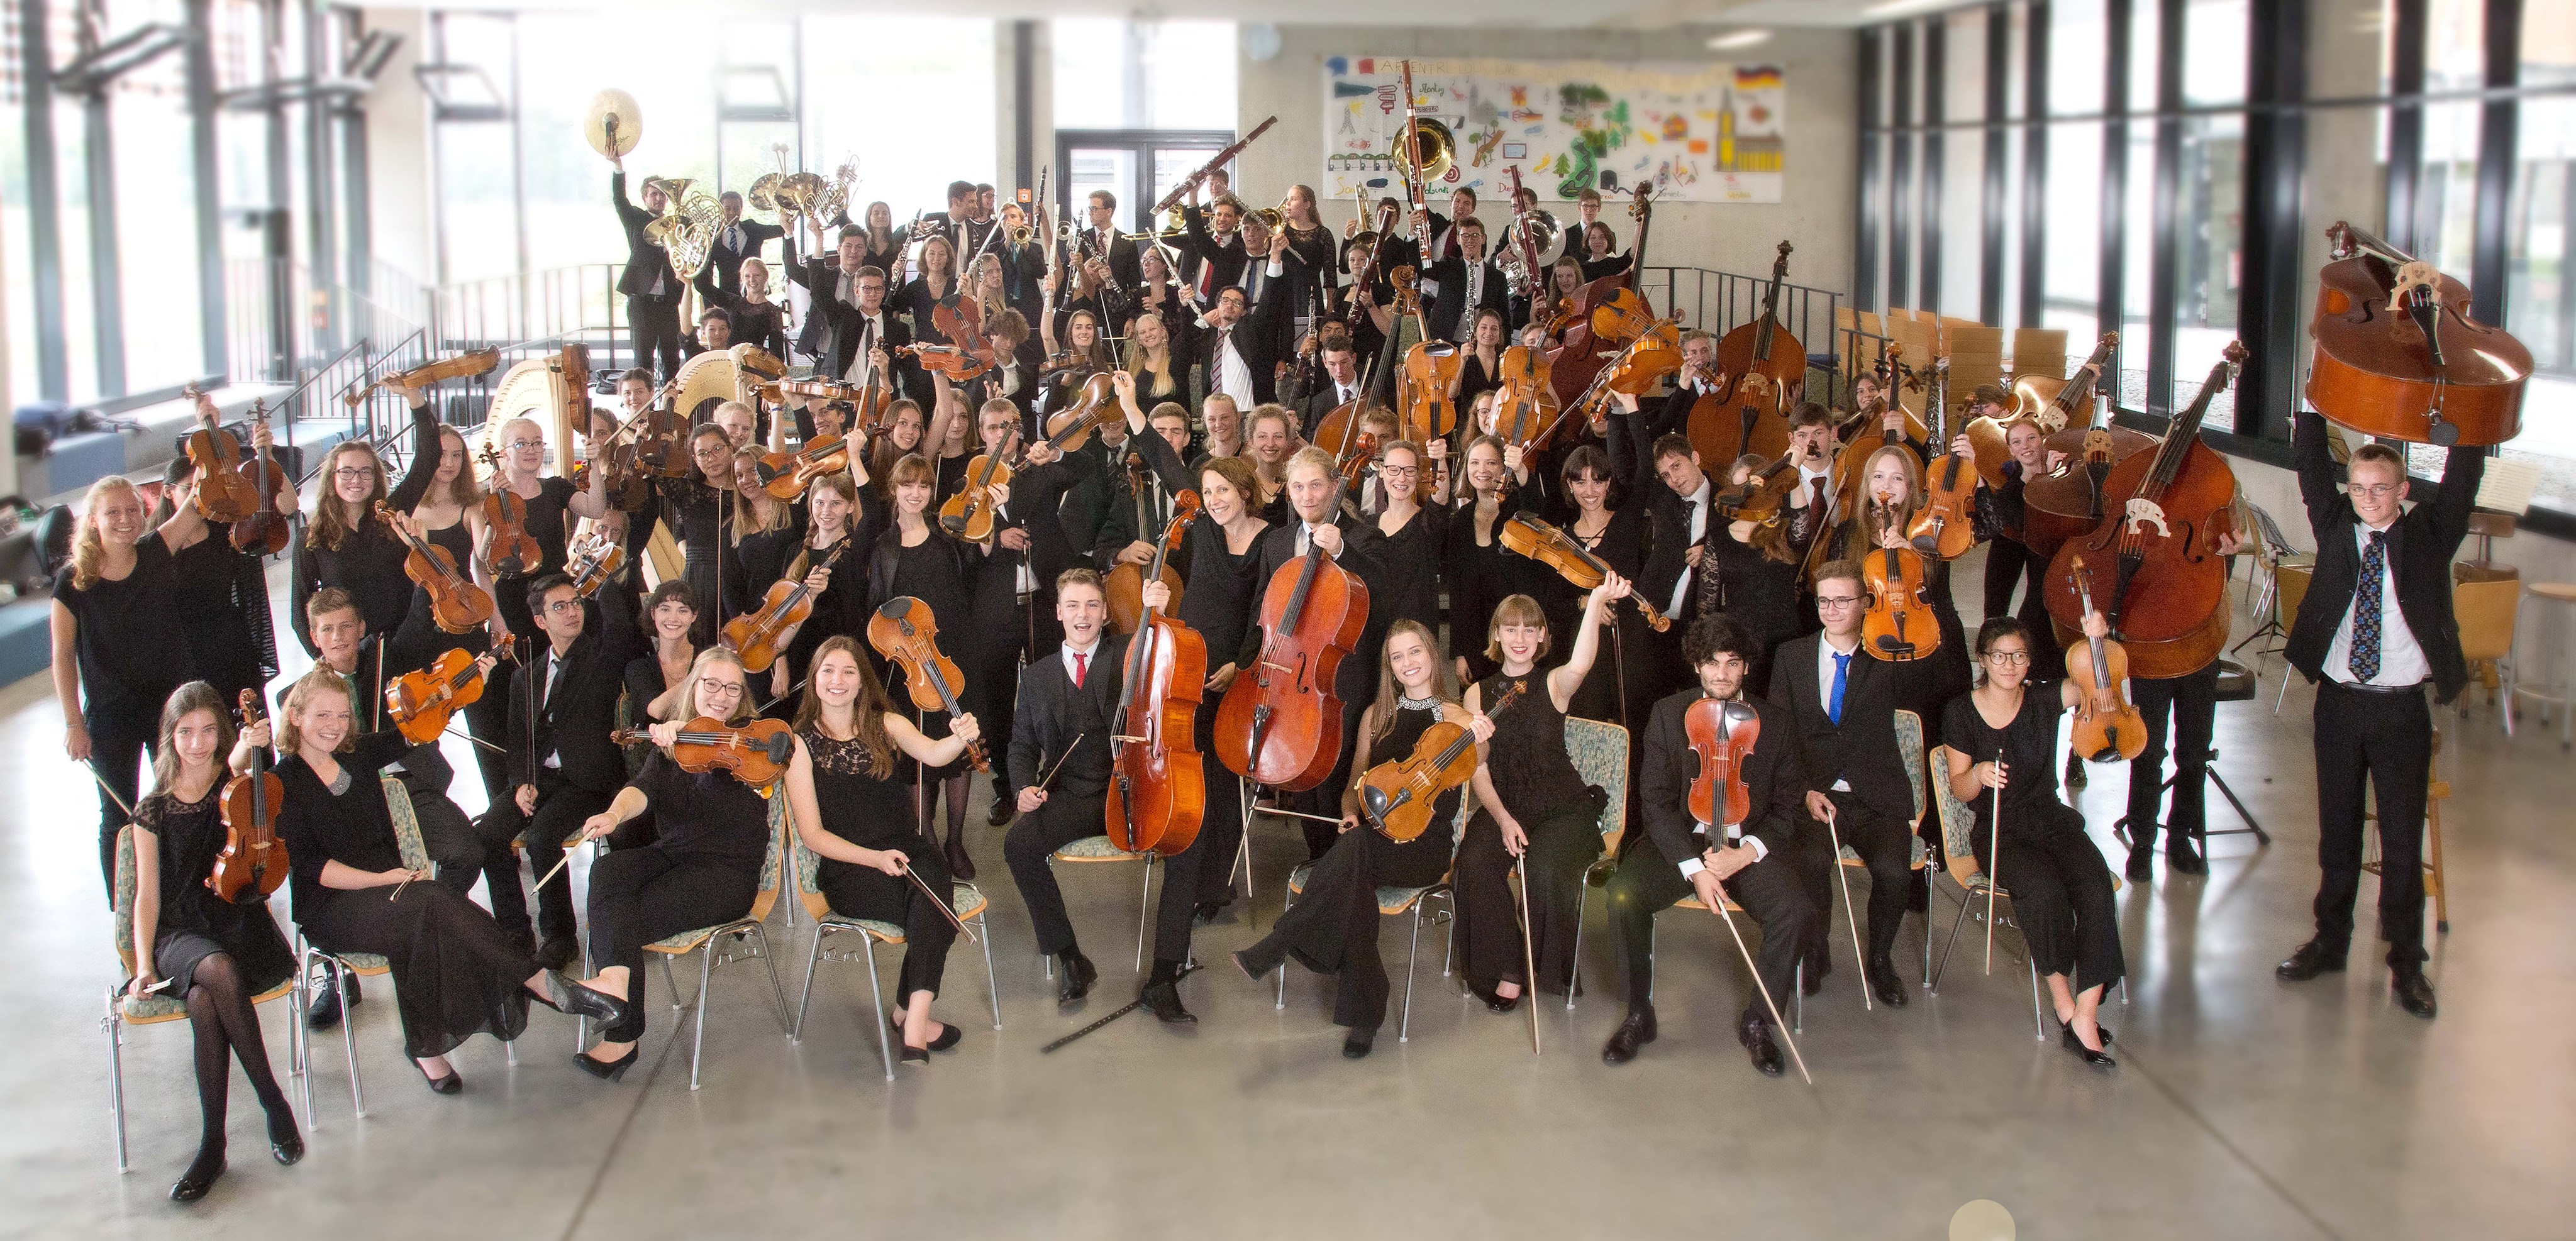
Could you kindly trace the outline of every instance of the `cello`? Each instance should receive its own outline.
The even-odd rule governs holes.
[[[2124,692],[2129,667],[2125,649],[2115,640],[2088,636],[2085,645],[2068,650],[2066,662],[2068,679],[2082,692],[2074,711],[2072,750],[2095,762],[2130,761],[2141,755],[2148,741],[2145,720]],[[2069,564],[2074,586],[2085,615],[2093,612],[2090,572],[2081,555],[2075,555]]]
[[[1194,720],[1207,677],[1207,654],[1202,636],[1178,620],[1148,607],[1126,649],[1121,698],[1111,728],[1112,769],[1111,794],[1104,803],[1105,830],[1110,842],[1122,851],[1175,856],[1188,849],[1198,836],[1205,807],[1204,770],[1194,742]],[[1148,578],[1160,578],[1168,555],[1178,547],[1199,506],[1195,492],[1185,490],[1176,497],[1173,517],[1158,540]]]
[[[459,570],[452,555],[445,549],[407,531],[394,521],[394,511],[386,501],[376,501],[375,512],[408,548],[404,567],[407,576],[426,591],[431,605],[431,615],[438,628],[449,634],[465,634],[490,621],[494,613],[494,601],[490,593]]]
[[[1646,251],[1652,213],[1650,184],[1637,185],[1629,212],[1638,225],[1628,267],[1582,286],[1566,300],[1565,307],[1547,326],[1548,334],[1563,333],[1560,347],[1549,354],[1552,381],[1561,405],[1569,405],[1590,386],[1599,369],[1626,343],[1650,329],[1655,321],[1650,307],[1633,287]]]
[[[1365,583],[1312,545],[1304,556],[1279,568],[1266,586],[1257,619],[1265,635],[1258,659],[1234,678],[1221,702],[1214,729],[1222,765],[1253,783],[1291,791],[1310,789],[1329,778],[1342,747],[1342,705],[1335,691],[1338,670],[1366,627],[1370,595]],[[1375,456],[1375,438],[1363,432],[1343,469],[1326,514],[1337,514],[1353,483]]]
[[[2340,220],[2328,230],[2333,258],[2321,269],[2318,299],[2309,330],[2315,344],[2305,395],[2321,414],[2338,424],[2378,437],[2450,447],[2494,445],[2519,434],[2524,388],[2534,364],[2528,348],[2504,330],[2469,318],[2470,291],[2456,278]]]
[[[492,480],[480,505],[486,528],[481,558],[494,577],[515,576],[529,573],[542,561],[542,548],[524,528],[528,513],[525,499],[511,489],[497,451],[487,443],[480,458],[492,468]]]
[[[1759,715],[1753,707],[1738,699],[1722,700],[1702,696],[1684,711],[1685,734],[1698,760],[1698,773],[1690,786],[1688,805],[1693,818],[1715,830],[1744,823],[1752,813],[1750,790],[1742,773],[1742,762],[1753,753],[1760,731]]]
[[[2227,571],[2216,545],[2230,529],[2229,511],[2237,484],[2223,457],[2200,441],[2199,428],[2215,395],[2226,388],[2247,355],[2242,343],[2231,341],[2189,407],[2177,414],[2171,431],[2156,452],[2137,454],[2113,469],[2104,486],[2106,515],[2099,529],[2063,544],[2052,559],[2044,591],[2046,607],[2061,633],[2079,628],[2084,610],[2071,565],[2075,558],[2116,564],[2105,615],[2111,629],[2120,635],[2134,676],[2164,680],[2195,672],[2217,657],[2226,640],[2230,620],[2225,608]]]
[[[1710,464],[1729,462],[1746,453],[1769,455],[1785,450],[1787,409],[1802,394],[1806,363],[1803,345],[1778,322],[1777,312],[1793,245],[1785,240],[1779,242],[1772,277],[1759,318],[1731,329],[1718,341],[1716,365],[1720,380],[1719,392],[1696,400],[1687,424],[1690,437]]]
[[[227,839],[204,883],[221,901],[236,902],[246,888],[263,898],[273,894],[290,869],[287,849],[275,833],[274,820],[284,800],[283,782],[268,769],[269,752],[266,747],[253,747],[250,772],[230,779],[223,788],[220,815]],[[255,726],[263,720],[257,690],[241,690],[238,703],[244,729]]]
[[[906,596],[888,600],[868,621],[866,635],[871,646],[883,658],[904,668],[907,691],[915,707],[923,711],[944,710],[953,719],[967,714],[955,695],[964,683],[961,670],[936,646],[937,628],[931,608],[919,598]],[[976,772],[990,771],[990,764],[980,739],[967,743],[967,758]]]
[[[1136,633],[1146,611],[1141,598],[1146,582],[1159,579],[1170,590],[1173,607],[1182,599],[1183,584],[1158,548],[1149,574],[1145,568],[1123,560],[1114,566],[1104,578],[1104,591],[1114,632],[1124,635]],[[1141,532],[1149,527],[1148,504],[1150,499],[1148,470],[1140,453],[1127,453],[1126,469],[1135,503],[1136,528]],[[1193,516],[1199,503],[1195,492],[1185,490],[1173,498],[1176,516],[1180,511],[1185,499]]]
[[[713,717],[699,715],[681,728],[669,749],[670,757],[683,770],[696,775],[722,769],[767,798],[774,795],[776,782],[794,755],[795,737],[787,720],[754,719],[737,728]],[[628,728],[611,733],[611,743],[621,746],[653,742],[650,728]]]
[[[1407,756],[1373,765],[1361,778],[1357,794],[1362,812],[1376,832],[1397,843],[1414,841],[1428,828],[1437,801],[1449,791],[1470,781],[1478,761],[1476,740],[1471,729],[1442,718],[1427,725]],[[1514,682],[1484,714],[1495,718],[1524,691],[1525,682]]]
[[[725,623],[719,641],[737,653],[746,673],[766,672],[782,652],[786,633],[811,617],[815,590],[803,577],[778,581],[769,587],[761,604],[750,612]],[[854,540],[845,535],[807,572],[828,572]]]
[[[1601,585],[1612,570],[1572,536],[1552,524],[1527,513],[1517,513],[1508,518],[1497,533],[1503,547],[1549,567],[1580,590],[1587,593]],[[1647,624],[1657,632],[1667,632],[1673,622],[1633,591],[1627,598]]]
[[[460,648],[443,652],[428,668],[402,675],[384,688],[385,711],[401,734],[415,745],[432,743],[445,731],[453,712],[480,700],[485,689],[488,667],[484,659]]]

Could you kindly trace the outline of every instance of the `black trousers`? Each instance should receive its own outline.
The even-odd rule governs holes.
[[[1234,897],[1232,874],[1235,860],[1243,845],[1242,787],[1237,776],[1219,761],[1214,744],[1214,706],[1203,703],[1197,715],[1195,744],[1201,755],[1205,799],[1193,885],[1197,902],[1229,903]]]
[[[1849,791],[1829,791],[1838,816],[1831,830],[1819,821],[1809,823],[1799,834],[1808,900],[1819,916],[1813,929],[1815,942],[1820,945],[1833,938],[1833,896],[1840,883],[1840,860],[1832,849],[1835,837],[1858,854],[1867,867],[1870,883],[1866,913],[1867,963],[1882,964],[1889,960],[1908,905],[1913,873],[1910,866],[1912,825],[1875,811]],[[1820,856],[1827,865],[1816,866]]]
[[[1371,1031],[1383,1024],[1391,987],[1378,946],[1382,917],[1376,895],[1378,887],[1425,887],[1438,883],[1451,864],[1451,838],[1445,833],[1428,833],[1409,842],[1394,842],[1370,828],[1345,830],[1309,871],[1304,890],[1275,923],[1271,932],[1245,952],[1246,960],[1262,975],[1291,957],[1315,972],[1337,976],[1334,1024]]]
[[[523,935],[530,933],[527,903],[521,885],[519,856],[509,847],[514,839],[522,844],[531,878],[543,878],[564,858],[564,840],[578,832],[587,819],[607,809],[615,793],[597,793],[574,786],[557,770],[539,767],[536,778],[537,808],[533,815],[520,814],[514,790],[493,803],[488,813],[494,845],[482,861],[494,916],[505,927]],[[568,873],[558,875],[537,891],[538,911],[536,930],[547,938],[577,934]]]
[[[905,953],[892,1000],[903,1007],[915,991],[937,995],[956,932],[944,915],[908,880],[867,867],[826,861],[818,872],[818,885],[834,914],[891,923],[904,928]],[[933,891],[945,897],[953,890],[944,857],[936,848],[911,846],[903,848],[909,868]]]
[[[1774,854],[1735,874],[1723,887],[1761,933],[1755,959],[1761,982],[1784,1011],[1796,994],[1798,961],[1815,924],[1823,920],[1809,900],[1805,878],[1795,858]],[[1653,978],[1654,917],[1695,892],[1691,884],[1643,833],[1632,834],[1608,886],[1610,922],[1615,945],[1626,971],[1631,1010],[1650,1009]],[[1756,989],[1739,1018],[1739,1025],[1771,1024],[1770,1008]],[[1696,929],[1689,934],[1714,934],[1723,942],[1731,938],[1723,926]],[[1737,933],[1751,929],[1738,919]],[[1686,915],[1695,921],[1703,916],[1694,910]]]
[[[2390,943],[2387,959],[2392,966],[2413,966],[2427,959],[2423,944],[2424,895],[2421,858],[2433,724],[2423,691],[2383,693],[2345,689],[2330,681],[2319,683],[2314,725],[2314,747],[2319,813],[2321,882],[2314,908],[2318,939],[2338,953],[2349,948],[2363,852],[2365,783],[2375,796],[2382,856],[2379,902],[2379,934]]]
[[[758,885],[758,874],[686,856],[675,857],[656,845],[609,851],[592,867],[590,879],[591,960],[599,968],[622,966],[628,969],[628,1021],[604,1031],[605,1040],[623,1043],[636,1041],[645,1031],[644,947],[672,935],[733,921],[749,913]]]
[[[391,968],[408,1055],[417,1058],[442,1055],[475,1033],[487,1033],[508,1042],[524,1031],[530,994],[524,984],[539,969],[520,944],[485,912],[449,888],[433,883],[412,883],[396,894],[389,887],[325,891],[313,910],[296,910],[300,926],[314,946],[330,952],[362,951],[385,955]]]
[[[108,787],[99,790],[100,820],[99,844],[103,883],[111,909],[114,904],[116,839],[120,831],[132,818],[117,802],[120,797],[126,807],[137,803],[141,768],[146,758],[157,753],[157,720],[153,712],[140,709],[129,712],[111,707],[105,711],[84,711],[84,725],[91,737],[91,765]]]
[[[1348,788],[1363,714],[1374,697],[1374,691],[1356,691],[1351,684],[1354,666],[1374,667],[1376,663],[1357,665],[1358,651],[1343,660],[1336,687],[1342,706],[1343,741],[1333,770],[1323,782],[1308,790],[1277,793],[1278,803],[1285,808],[1331,819],[1301,818],[1296,820],[1308,850],[1308,861],[1317,861],[1338,841],[1342,791]],[[1214,712],[1203,708],[1202,715],[1212,719]]]
[[[678,304],[676,299],[629,295],[626,305],[635,366],[653,369],[660,380],[667,381],[681,365],[681,327],[678,316]]]
[[[2175,772],[2170,814],[2161,821],[2168,834],[2167,849],[2177,853],[2191,853],[2205,825],[2207,770],[2215,717],[2218,665],[2214,660],[2207,668],[2183,677],[2166,680],[2132,679],[2129,694],[2146,722],[2147,746],[2131,764],[2127,816],[2132,851],[2151,850],[2159,827],[2164,762],[2170,750]]]
[[[1525,873],[1529,884],[1530,948],[1540,976],[1536,982],[1525,978],[1521,925],[1510,879],[1514,859],[1503,847],[1498,823],[1483,810],[1470,818],[1459,852],[1455,872],[1457,936],[1462,944],[1462,966],[1470,983],[1489,989],[1508,979],[1538,990],[1563,993],[1572,975],[1579,894],[1586,867],[1601,854],[1598,799],[1589,797],[1522,825],[1528,837]]]
[[[1040,953],[1052,956],[1077,947],[1076,935],[1048,857],[1072,841],[1104,833],[1105,791],[1077,793],[1058,788],[1036,811],[1022,814],[1004,835],[1005,859],[1029,913]]]
[[[2124,949],[2119,938],[2112,873],[2087,833],[2081,813],[2053,799],[2017,802],[2004,825],[2013,829],[1999,873],[1995,868],[1989,826],[1980,822],[1972,837],[1980,867],[1999,882],[2041,975],[2068,975],[2077,993],[2114,983],[2125,975]]]
[[[506,750],[511,747],[508,732],[508,701],[514,665],[498,661],[487,674],[483,695],[463,709],[470,736]],[[508,754],[479,746],[472,746],[477,766],[489,803],[496,804],[504,800],[508,790]]]

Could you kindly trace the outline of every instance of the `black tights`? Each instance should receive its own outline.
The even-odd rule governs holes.
[[[206,1165],[223,1158],[230,1069],[227,1058],[238,1059],[267,1115],[272,1142],[293,1134],[295,1122],[287,1101],[273,1074],[264,1045],[261,1029],[232,956],[217,952],[197,962],[184,1000],[195,1036],[195,1064],[203,1126],[197,1165]],[[192,1172],[211,1170],[192,1165]]]

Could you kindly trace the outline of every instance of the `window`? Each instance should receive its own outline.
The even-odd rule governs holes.
[[[1236,127],[1236,27],[1232,22],[1069,18],[1050,22],[1054,77],[1054,122],[1057,129],[1161,129],[1230,130]]]

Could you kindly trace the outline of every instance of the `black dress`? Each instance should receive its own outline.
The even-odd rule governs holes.
[[[1477,704],[1491,714],[1496,726],[1484,762],[1498,798],[1528,837],[1526,869],[1531,901],[1529,934],[1543,989],[1562,991],[1571,975],[1578,890],[1585,867],[1602,852],[1598,821],[1605,794],[1585,783],[1573,765],[1564,741],[1565,715],[1556,709],[1542,670],[1519,678],[1499,673],[1478,683]],[[1457,920],[1467,978],[1487,990],[1507,978],[1527,984],[1516,901],[1508,880],[1514,861],[1502,845],[1500,825],[1488,808],[1480,808],[1468,825],[1457,863]],[[1516,682],[1523,687],[1517,698],[1494,715],[1493,705]]]
[[[209,682],[227,703],[235,701],[242,690],[263,688],[276,673],[278,665],[262,558],[237,551],[231,546],[229,524],[207,523],[203,538],[171,555],[174,601],[185,619],[194,677]]]
[[[901,526],[890,524],[879,542],[881,556],[890,548],[895,562],[890,587],[881,597],[872,588],[866,601],[869,613],[895,597],[915,597],[927,604],[942,630],[941,651],[958,665],[965,684],[958,693],[962,706],[974,711],[970,695],[978,694],[985,679],[975,661],[976,645],[972,640],[969,557],[982,557],[942,531],[933,519],[923,543],[903,547]],[[935,783],[972,771],[963,756],[947,764],[914,772],[916,777]],[[920,722],[923,733],[935,739],[949,735],[949,716],[943,711],[923,712]],[[900,677],[889,677],[885,683],[898,702],[911,701]]]
[[[1942,733],[1943,744],[1977,762],[1994,761],[2000,754],[2010,779],[2003,793],[2005,848],[2001,871],[1997,871],[1992,830],[1996,790],[1982,789],[1969,806],[1977,818],[1971,841],[1979,866],[2005,891],[2040,974],[2069,976],[2077,993],[2115,982],[2126,974],[2117,921],[2112,874],[2086,831],[2083,815],[2059,800],[2057,737],[2062,697],[2058,682],[2025,682],[2019,711],[2003,730],[1990,727],[1976,707],[1973,693],[1957,695],[1947,706]]]
[[[75,571],[67,565],[55,580],[53,598],[74,618],[84,726],[91,737],[92,765],[115,794],[100,790],[100,859],[104,887],[113,903],[116,832],[131,819],[119,801],[132,806],[138,790],[142,758],[157,745],[157,723],[164,704],[182,682],[188,661],[170,659],[168,618],[176,613],[177,583],[170,556],[157,531],[137,540],[135,566],[124,579],[100,578],[85,589],[76,585]]]
[[[1489,371],[1472,347],[1462,347],[1465,357],[1454,402],[1455,407],[1462,419],[1469,415],[1478,396],[1485,392],[1495,390],[1503,385],[1498,373],[1501,355],[1497,354],[1497,371]]]
[[[1478,681],[1499,671],[1499,664],[1485,655],[1490,618],[1503,599],[1517,592],[1521,570],[1512,562],[1528,563],[1510,552],[1500,542],[1499,530],[1512,511],[1511,502],[1505,500],[1483,542],[1479,540],[1473,498],[1459,502],[1446,523],[1446,546],[1442,560],[1450,610],[1449,655],[1466,660],[1469,677]]]
[[[1448,540],[1448,512],[1425,506],[1393,534],[1384,536],[1382,557],[1395,571],[1388,575],[1387,591],[1370,599],[1371,624],[1382,631],[1397,620],[1411,620],[1421,624],[1436,637],[1441,627],[1440,582],[1442,563]]]
[[[227,839],[219,814],[220,779],[195,803],[182,803],[172,793],[155,791],[136,807],[135,829],[156,836],[158,899],[152,957],[156,975],[171,982],[170,995],[186,996],[197,964],[218,951],[233,956],[246,996],[256,996],[294,976],[294,957],[256,886],[246,886],[238,902],[221,901],[205,884]]]
[[[697,601],[697,619],[692,629],[692,641],[702,649],[715,643],[715,635],[725,621],[750,609],[746,574],[731,536],[737,521],[731,513],[731,494],[694,479],[657,479],[664,505],[663,520],[672,523],[686,550],[683,575]]]
[[[308,523],[306,533],[295,541],[289,598],[292,627],[310,655],[317,655],[304,605],[322,587],[337,587],[351,594],[365,620],[368,634],[393,634],[400,629],[411,603],[414,587],[403,567],[409,549],[382,523],[371,516],[344,532],[337,547],[318,544],[314,539],[320,528],[318,523]],[[323,503],[340,503],[334,496]]]
[[[951,893],[951,881],[942,851],[914,826],[913,788],[901,780],[902,754],[891,751],[892,772],[876,772],[863,742],[832,740],[817,724],[798,733],[808,747],[822,828],[861,848],[901,851],[922,883],[944,898]],[[862,865],[826,858],[818,860],[817,885],[835,914],[896,924],[904,929],[907,950],[892,999],[902,1007],[914,991],[937,993],[955,932],[947,920],[908,880]]]
[[[630,1000],[642,1000],[644,946],[676,934],[721,925],[746,916],[756,899],[769,841],[769,804],[755,789],[721,772],[689,774],[658,749],[628,785],[646,794],[646,810],[625,827],[636,828],[647,815],[653,842],[635,847],[615,847],[593,865],[590,883],[590,958],[597,967],[626,967]],[[631,1002],[627,1021],[604,1032],[610,1042],[633,1042],[644,1034],[647,1003]]]

